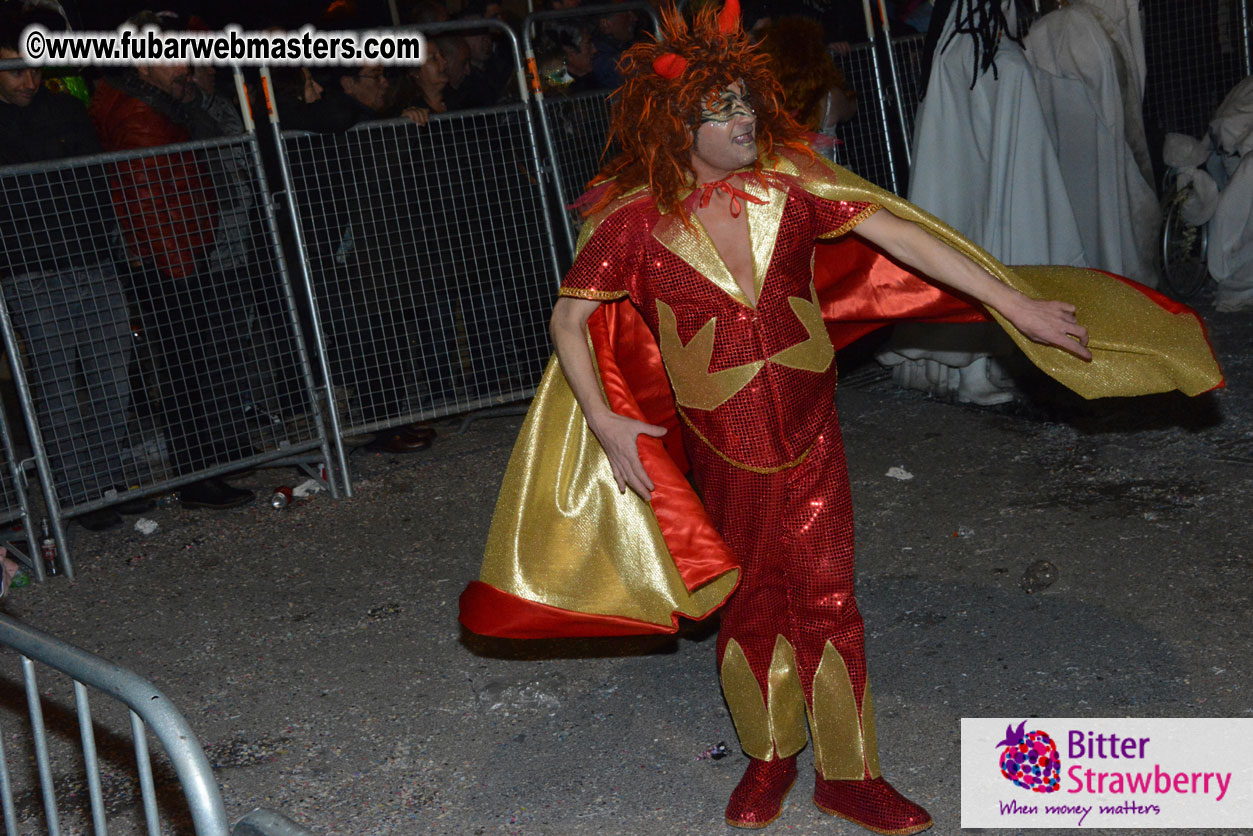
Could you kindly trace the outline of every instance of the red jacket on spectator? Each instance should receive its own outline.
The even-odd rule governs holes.
[[[183,152],[122,162],[117,165],[118,177],[111,183],[113,202],[130,254],[178,279],[195,272],[197,259],[213,244],[216,209],[211,177],[201,167],[194,152]],[[122,92],[105,82],[100,82],[93,96],[89,111],[104,152],[156,147],[190,141],[188,131],[143,101]]]

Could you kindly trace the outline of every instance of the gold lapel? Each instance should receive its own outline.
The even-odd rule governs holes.
[[[700,275],[705,278],[746,307],[753,307],[725,264],[704,227],[694,213],[690,215],[692,227],[686,226],[675,213],[664,215],[654,227],[653,235],[663,246],[690,266]]]
[[[764,198],[767,202],[761,205],[745,200],[754,273],[755,296],[759,302],[777,238],[778,230],[787,201],[788,193],[785,188],[773,188],[752,177],[746,177],[744,185],[745,191],[757,197]]]

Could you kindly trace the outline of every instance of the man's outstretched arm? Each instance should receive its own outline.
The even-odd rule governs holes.
[[[628,486],[646,500],[650,499],[654,485],[644,468],[638,452],[637,437],[641,433],[655,437],[663,436],[667,429],[615,414],[605,401],[593,363],[586,330],[587,321],[602,302],[592,300],[563,296],[556,301],[550,323],[550,330],[562,369],[589,426],[605,450],[620,492],[625,493]]]
[[[892,256],[922,274],[970,296],[998,312],[1032,341],[1061,348],[1085,360],[1090,360],[1092,355],[1087,348],[1087,329],[1078,324],[1074,305],[1060,301],[1032,299],[996,279],[963,254],[940,241],[917,224],[899,218],[887,211],[878,211],[860,223],[854,231]]]

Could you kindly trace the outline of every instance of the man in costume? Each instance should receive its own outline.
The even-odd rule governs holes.
[[[1155,351],[1152,374],[1131,375],[1121,342],[1089,370],[1088,335],[1068,303],[1033,300],[1012,285],[1032,285],[908,204],[815,157],[782,107],[780,89],[742,34],[733,0],[718,18],[701,11],[690,26],[671,13],[665,20],[665,40],[628,49],[611,130],[622,148],[585,199],[592,207],[551,321],[558,359],[542,382],[505,477],[481,577],[461,597],[461,621],[472,631],[513,638],[674,631],[679,614],[699,619],[724,603],[717,656],[724,693],[749,764],[725,811],[729,825],[760,828],[775,820],[797,775],[796,756],[813,734],[817,807],[880,833],[909,834],[930,828],[930,815],[895,791],[880,775],[860,616],[854,599],[851,502],[834,397],[834,342],[823,320],[842,320],[841,343],[893,317],[970,318],[973,308],[900,267],[900,261],[986,305],[1055,375],[1089,395],[1171,388],[1202,392],[1221,381],[1194,317],[1182,322],[1120,283],[1114,293],[1138,312],[1151,307],[1181,332],[1188,360],[1179,364]],[[1066,270],[1027,273],[1049,287],[1067,286]],[[841,243],[816,255],[819,238],[839,238]],[[699,498],[683,476],[690,468]]]

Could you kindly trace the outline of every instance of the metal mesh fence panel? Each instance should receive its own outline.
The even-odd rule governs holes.
[[[894,187],[892,173],[891,146],[884,122],[884,112],[879,96],[880,89],[886,89],[887,80],[876,68],[873,44],[867,43],[854,46],[847,55],[836,59],[850,87],[857,92],[858,111],[854,118],[840,124],[836,130],[836,135],[841,144],[836,146],[836,161],[862,177],[890,191]]]
[[[614,156],[614,148],[605,153],[605,144],[609,128],[609,113],[608,90],[567,96],[556,94],[546,96],[541,103],[542,116],[551,145],[552,162],[561,206],[566,208],[583,193],[588,183],[601,168],[602,160]],[[572,231],[576,233],[581,221],[577,211],[566,209],[564,215]]]
[[[13,448],[7,417],[0,411],[0,433],[2,437],[0,441],[0,526],[22,518],[27,509],[24,491],[20,489],[17,482],[20,464],[16,459],[16,452]],[[0,529],[0,545],[11,538],[18,529],[11,529],[7,531]]]
[[[633,38],[637,42],[648,28],[659,35],[659,18],[650,4],[629,1],[615,4],[585,5],[576,8],[536,12],[524,19],[522,30],[546,148],[546,163],[553,176],[553,191],[560,207],[555,214],[565,224],[560,231],[571,259],[582,218],[577,210],[565,209],[582,195],[589,181],[619,149],[605,147],[609,131],[610,94],[621,82],[616,70],[617,58]],[[574,56],[589,47],[593,50],[586,72],[577,78],[566,77],[565,85],[552,82],[554,64],[560,66],[559,76],[574,72]]]
[[[921,88],[921,77],[925,38],[925,34],[914,34],[890,40],[890,46],[896,66],[898,84],[893,91],[893,100],[900,113],[905,132],[904,140],[908,147],[912,148],[914,123],[919,103],[924,92]]]
[[[1177,132],[1196,137],[1204,136],[1215,110],[1226,94],[1244,75],[1243,44],[1244,35],[1239,4],[1233,0],[1145,0],[1142,7],[1147,70],[1144,116],[1151,141],[1167,132]]]
[[[438,116],[421,128],[404,121],[376,122],[339,134],[281,133],[293,191],[343,433],[361,432],[523,398],[533,392],[550,349],[546,325],[554,293],[551,250],[525,113],[521,105]]]
[[[50,511],[67,515],[107,505],[134,488],[144,492],[319,445],[305,357],[292,319],[291,296],[276,262],[274,229],[266,217],[249,136],[0,169],[0,187],[6,196],[0,215],[6,241],[3,256],[4,300],[20,357],[14,365],[36,455],[46,456]]]

